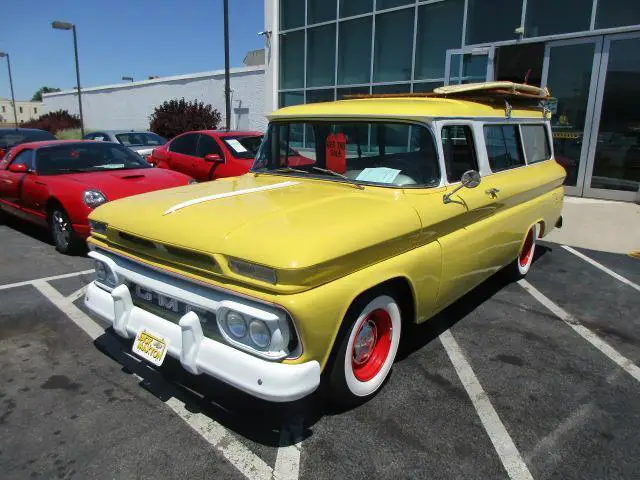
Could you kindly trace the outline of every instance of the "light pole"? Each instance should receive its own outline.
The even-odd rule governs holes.
[[[5,57],[7,58],[8,71],[10,87],[12,99],[13,109],[14,114],[15,128],[18,129],[17,110],[15,99],[13,86],[12,77],[9,54],[5,52],[0,52],[0,58]]]
[[[81,93],[80,81],[79,66],[78,56],[77,41],[76,26],[68,22],[53,21],[51,26],[55,29],[66,30],[72,30],[73,34],[75,61],[77,81],[78,98],[79,106],[79,110],[81,126],[81,136],[84,137],[84,126],[82,106]]]
[[[223,0],[223,10],[224,32],[225,65],[225,98],[226,130],[230,130],[231,101],[230,96],[229,50],[229,42],[228,19],[228,0]]]
[[[122,76],[122,80],[124,81],[128,81],[133,82],[134,80],[134,78],[130,76]]]

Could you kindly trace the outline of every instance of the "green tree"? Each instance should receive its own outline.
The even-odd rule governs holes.
[[[45,86],[42,87],[36,91],[32,97],[31,101],[36,101],[41,102],[42,100],[42,95],[46,93],[50,93],[62,91],[58,88],[51,87]]]

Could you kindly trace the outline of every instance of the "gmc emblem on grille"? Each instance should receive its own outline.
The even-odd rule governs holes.
[[[175,313],[179,313],[179,307],[178,300],[174,298],[155,292],[156,297],[155,302],[160,307],[167,310],[171,311]],[[135,287],[135,295],[140,298],[146,301],[150,302],[154,302],[154,292],[149,291],[144,289],[137,284]],[[189,306],[187,306],[187,310],[189,310]]]

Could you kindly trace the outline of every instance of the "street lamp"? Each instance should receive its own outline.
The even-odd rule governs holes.
[[[15,126],[16,130],[18,128],[17,111],[15,99],[13,86],[12,77],[9,54],[5,52],[0,52],[0,58],[5,57],[7,58],[8,72],[12,99],[14,115]]]
[[[72,30],[73,34],[75,61],[77,81],[78,98],[81,127],[81,136],[84,137],[84,125],[83,116],[81,95],[80,80],[79,67],[78,54],[77,43],[76,26],[68,22],[54,21],[52,23],[52,28],[56,29],[65,30]]]
[[[124,81],[128,81],[133,82],[134,80],[134,78],[130,76],[123,76],[122,79]]]

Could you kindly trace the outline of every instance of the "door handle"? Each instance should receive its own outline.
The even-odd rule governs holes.
[[[490,188],[485,191],[486,194],[491,196],[493,198],[497,198],[498,194],[501,191],[497,188]]]

